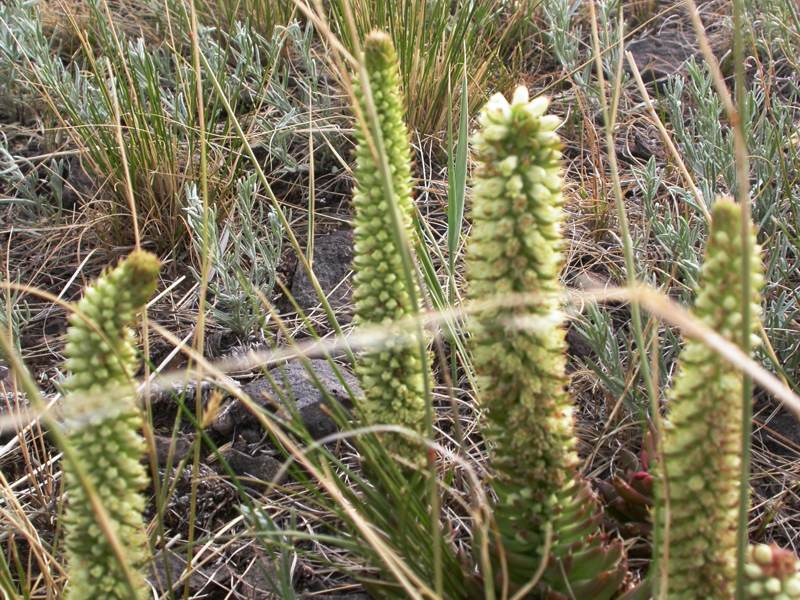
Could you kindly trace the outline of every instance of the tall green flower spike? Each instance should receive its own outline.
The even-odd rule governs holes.
[[[665,425],[663,444],[664,459],[662,468],[668,485],[669,501],[669,554],[667,567],[669,599],[674,600],[701,598],[727,600],[733,596],[735,586],[742,422],[742,378],[740,372],[702,342],[689,340],[681,353],[676,377],[670,396],[668,421]],[[738,342],[741,337],[742,252],[741,209],[729,199],[721,198],[714,204],[712,223],[695,306],[695,315],[706,325],[728,340]],[[759,342],[756,333],[760,312],[760,290],[763,284],[760,253],[751,227],[750,241],[754,250],[750,267],[752,280],[751,321],[753,346]],[[665,530],[665,513],[663,501],[656,501],[659,530]],[[663,495],[661,483],[656,483],[657,494]]]
[[[142,251],[135,251],[87,289],[70,320],[65,351],[67,368],[71,374],[65,383],[64,416],[69,441],[108,514],[110,525],[125,550],[128,563],[134,575],[135,598],[145,599],[150,595],[140,572],[148,557],[143,520],[144,498],[140,491],[148,484],[145,469],[140,462],[145,449],[139,430],[143,424],[141,414],[136,404],[136,393],[132,378],[137,369],[134,333],[128,326],[156,289],[159,264],[157,257]],[[73,600],[82,600],[88,598],[131,599],[130,584],[124,577],[110,545],[98,525],[85,491],[72,469],[66,467],[67,506],[65,515],[69,576],[66,597]]]
[[[477,161],[473,205],[473,228],[467,255],[470,295],[475,301],[506,300],[510,294],[529,294],[526,305],[485,308],[473,322],[474,361],[479,380],[480,395],[488,416],[487,436],[493,441],[492,459],[499,488],[510,486],[505,501],[518,505],[520,522],[541,522],[550,518],[548,508],[556,494],[563,488],[578,461],[572,430],[572,408],[566,389],[564,335],[558,297],[562,239],[559,231],[562,207],[559,140],[555,130],[561,122],[557,116],[544,115],[549,102],[543,97],[529,102],[526,88],[519,87],[511,104],[500,94],[493,96],[480,116],[481,128],[472,142]]]
[[[600,516],[594,495],[584,481],[576,478],[578,461],[565,364],[566,343],[559,306],[561,255],[562,183],[560,141],[555,131],[561,119],[547,114],[547,98],[529,100],[526,88],[517,88],[510,104],[500,93],[492,97],[480,115],[480,128],[473,141],[476,160],[473,206],[473,227],[467,255],[470,297],[484,305],[494,300],[500,304],[481,309],[472,322],[474,357],[480,397],[486,413],[485,437],[490,446],[495,478],[492,485],[498,497],[495,513],[512,581],[523,585],[535,570],[540,560],[546,524],[552,524],[554,535],[550,567],[543,577],[553,598],[562,590],[583,591],[579,597],[606,598],[615,592],[622,578],[620,546],[605,545],[597,527]]]
[[[793,552],[773,546],[762,544],[750,546],[748,550],[748,558],[746,566],[747,586],[747,596],[752,600],[790,600],[800,598],[800,564]]]
[[[401,250],[394,245],[392,207],[387,196],[380,170],[363,131],[357,127],[357,139],[354,202],[354,297],[356,323],[363,325],[387,325],[419,314],[420,289],[409,290],[403,271]],[[425,379],[431,376],[425,369],[413,335],[398,335],[378,350],[365,352],[356,368],[365,394],[364,409],[367,420],[372,424],[397,424],[423,434],[425,421]],[[379,134],[385,148],[391,177],[391,184],[406,239],[415,240],[412,224],[411,156],[408,132],[403,121],[403,106],[395,51],[387,34],[374,32],[365,39],[365,64],[379,125]],[[401,436],[383,436],[388,448],[419,465],[423,459],[422,446]],[[364,117],[369,114],[364,82],[355,90]]]

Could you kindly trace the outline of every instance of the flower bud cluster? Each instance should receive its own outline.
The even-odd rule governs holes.
[[[681,353],[679,366],[670,395],[669,418],[665,426],[663,445],[664,459],[661,476],[666,476],[669,492],[669,596],[677,600],[702,597],[725,599],[732,597],[735,582],[736,538],[738,514],[742,424],[742,374],[716,352],[700,341],[689,340]],[[734,343],[741,342],[742,246],[740,207],[728,199],[719,197],[713,209],[712,222],[695,305],[695,315],[707,326]],[[751,266],[752,296],[749,309],[752,328],[751,336],[754,344],[758,342],[756,334],[760,313],[760,291],[763,285],[760,253],[751,227],[750,240],[753,249]],[[659,517],[662,527],[665,512],[659,502]]]
[[[748,550],[748,561],[745,566],[747,578],[749,582],[747,587],[748,597],[752,600],[789,600],[800,598],[800,562],[792,552],[772,545],[761,544],[750,546]]]
[[[364,325],[388,325],[419,315],[419,289],[410,290],[403,272],[401,249],[394,243],[392,209],[379,166],[363,131],[357,128],[357,139],[354,202],[354,296],[356,323]],[[403,426],[421,434],[425,432],[425,379],[429,377],[413,335],[398,334],[378,348],[365,352],[361,357],[357,370],[365,395],[363,409],[370,424],[394,424]],[[382,139],[391,176],[391,186],[401,221],[401,227],[407,240],[414,240],[411,165],[409,135],[404,122],[396,54],[389,37],[382,33],[371,33],[365,41],[365,63]],[[396,434],[385,434],[383,438],[387,448],[415,463],[422,464],[425,457],[422,445]],[[363,82],[356,92],[364,116],[369,113]]]
[[[472,141],[476,159],[472,215],[473,223],[467,258],[470,297],[484,307],[472,319],[473,354],[481,402],[486,412],[485,438],[490,446],[495,480],[492,485],[499,498],[495,513],[507,547],[513,540],[537,552],[545,524],[553,521],[560,493],[573,481],[577,460],[572,411],[565,372],[565,341],[559,302],[562,239],[560,229],[562,214],[561,146],[556,130],[561,120],[547,113],[548,99],[529,100],[526,88],[516,89],[511,102],[499,94],[492,97],[480,115],[480,128]]]
[[[142,423],[132,379],[137,367],[134,335],[129,326],[156,288],[159,265],[159,259],[148,253],[137,250],[88,288],[70,320],[65,351],[67,368],[71,373],[65,384],[64,410],[68,439],[109,517],[110,526],[125,549],[138,598],[149,597],[141,572],[147,558],[147,544],[143,523],[144,498],[140,492],[147,484],[146,473],[141,461],[145,446],[139,433]],[[68,501],[65,513],[66,542],[70,578],[65,597],[74,600],[88,598],[131,599],[129,585],[105,535],[100,529],[85,490],[70,466],[66,464],[65,471]]]

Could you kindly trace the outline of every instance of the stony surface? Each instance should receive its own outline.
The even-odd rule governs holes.
[[[337,314],[337,319],[341,322],[349,322],[352,317],[350,305],[352,293],[349,277],[353,255],[352,231],[342,229],[315,237],[313,256],[313,269],[322,289],[325,293],[332,308]],[[306,313],[321,305],[310,279],[299,262],[292,282],[291,293],[298,304]]]
[[[640,16],[645,18],[638,25],[647,24],[641,32],[635,34],[636,38],[627,44],[626,50],[630,51],[645,82],[652,82],[662,89],[668,78],[677,74],[685,75],[687,63],[693,58],[699,62],[703,61],[691,21],[686,10],[673,10],[676,4],[670,0],[658,0],[654,2],[643,2],[639,4],[651,4],[651,10],[646,10]],[[731,37],[730,28],[726,24],[727,9],[718,2],[698,2],[701,17],[705,24],[709,44],[718,61],[731,50]]]
[[[680,72],[685,62],[695,55],[695,49],[673,35],[664,34],[660,35],[649,35],[638,40],[632,41],[627,48],[633,56],[637,66],[645,82],[653,82],[664,83],[667,78]]]
[[[770,449],[780,455],[796,458],[800,452],[800,420],[788,410],[780,407],[776,408],[772,401],[765,405],[759,404],[756,409],[756,435],[767,443]],[[770,435],[764,436],[758,423],[763,422]]]
[[[178,437],[174,439],[164,435],[154,435],[154,442],[157,460],[160,467],[166,467],[171,445],[173,454],[171,462],[171,466],[175,466],[191,452],[192,445],[192,441],[186,437]]]
[[[201,462],[198,467],[196,515],[196,525],[201,528],[211,528],[228,519],[238,510],[239,498],[236,488],[228,481],[220,476],[208,465]],[[173,471],[172,476],[176,479],[174,492],[171,496],[164,517],[165,524],[170,527],[179,526],[185,523],[190,512],[193,471],[192,465],[190,464],[178,472]]]
[[[281,463],[271,455],[260,452],[252,454],[236,447],[230,447],[220,452],[231,469],[236,475],[253,480],[269,483],[273,480],[280,469]],[[220,463],[218,471],[223,475],[228,475]]]
[[[335,432],[336,426],[325,407],[326,401],[325,395],[317,386],[301,362],[292,362],[283,367],[278,367],[269,371],[269,375],[275,382],[279,389],[275,389],[268,378],[258,379],[243,386],[243,390],[260,406],[266,410],[273,411],[280,406],[281,398],[294,401],[297,410],[311,435],[316,439],[322,438]],[[259,426],[256,419],[240,402],[233,400],[223,407],[212,423],[212,430],[224,436],[230,436],[240,429],[246,430]],[[350,397],[327,360],[310,360],[311,367],[321,384],[330,396],[345,405],[349,404]],[[340,366],[340,371],[351,390],[360,395],[360,388],[354,376]],[[281,409],[281,415],[286,416],[285,411]]]

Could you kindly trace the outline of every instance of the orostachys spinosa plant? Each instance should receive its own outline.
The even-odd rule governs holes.
[[[669,516],[667,574],[670,600],[703,598],[727,600],[733,596],[736,577],[737,538],[742,430],[742,373],[703,342],[688,340],[681,354],[674,383],[669,396],[669,417],[665,424],[663,447],[664,460],[660,470],[661,480],[655,487],[657,491],[658,531],[664,531]],[[740,343],[742,326],[742,248],[741,209],[728,198],[718,198],[713,209],[711,226],[694,309],[695,315],[707,326],[734,343]],[[763,282],[760,250],[756,244],[753,227],[748,232],[753,251],[750,265],[752,288],[750,307],[753,345],[757,344],[760,313],[760,292]],[[665,480],[668,487],[668,510],[663,498]],[[661,536],[656,537],[656,552],[660,551]]]
[[[624,573],[620,548],[616,543],[607,545],[598,529],[599,515],[597,503],[587,483],[577,476],[578,459],[565,365],[566,348],[560,303],[562,188],[560,141],[556,131],[561,121],[557,116],[547,114],[548,100],[542,97],[530,100],[526,88],[518,87],[510,103],[500,93],[492,97],[480,115],[480,127],[473,140],[476,165],[474,174],[473,225],[467,256],[469,297],[483,306],[472,320],[471,327],[480,401],[485,410],[484,436],[488,442],[494,476],[492,486],[498,498],[494,512],[511,581],[518,586],[526,584],[543,558],[546,528],[553,527],[549,566],[540,586],[553,597],[608,598],[617,591]]]
[[[70,374],[66,382],[63,409],[68,440],[81,463],[109,518],[108,524],[123,548],[133,581],[126,579],[106,536],[101,529],[83,486],[69,465],[65,466],[67,501],[65,523],[69,578],[65,597],[74,600],[91,598],[122,599],[150,597],[149,589],[143,581],[142,570],[149,556],[142,514],[145,502],[141,490],[148,484],[145,469],[141,462],[145,448],[141,435],[142,415],[136,403],[136,390],[133,379],[138,367],[134,333],[130,326],[156,288],[160,264],[156,257],[143,251],[135,251],[92,284],[85,292],[70,320],[65,351],[67,368]]]
[[[372,144],[360,127],[356,128],[356,158],[354,202],[354,297],[356,322],[361,325],[387,325],[416,316],[419,312],[421,295],[415,280],[410,285],[403,273],[401,250],[395,242],[392,212],[396,209],[402,235],[408,240],[414,240],[410,142],[408,131],[403,120],[403,105],[395,50],[387,33],[373,32],[364,42],[364,57],[368,81],[358,81],[356,95],[366,122],[370,123],[370,104],[367,98],[368,91],[373,101],[378,128],[370,134]],[[357,369],[365,396],[363,410],[370,424],[397,424],[423,434],[425,421],[425,379],[430,378],[412,331],[405,334],[401,332],[377,348],[366,351],[361,357]],[[388,448],[413,463],[422,464],[424,457],[423,446],[403,436],[391,434],[382,436]],[[386,182],[382,176],[378,158],[373,153],[375,140],[381,140],[386,153],[395,205],[388,196]]]
[[[800,564],[793,552],[772,545],[758,544],[749,547],[746,567],[747,587],[748,598],[752,600],[788,600],[800,598]]]

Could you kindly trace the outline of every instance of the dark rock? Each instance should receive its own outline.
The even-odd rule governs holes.
[[[337,319],[341,322],[349,322],[352,317],[351,302],[352,292],[348,274],[350,273],[353,256],[352,232],[348,230],[339,230],[315,237],[313,256],[313,270],[332,308],[337,314]],[[311,281],[299,262],[292,282],[291,293],[298,305],[307,312],[321,305]]]
[[[87,199],[91,198],[96,187],[91,177],[89,177],[78,158],[72,158],[68,160],[68,171],[62,175],[62,183],[63,187],[62,198],[62,207],[69,210],[73,210],[85,203]]]
[[[576,359],[582,359],[592,356],[593,352],[591,346],[580,332],[571,324],[567,327],[566,339],[569,356]]]
[[[266,436],[265,432],[257,427],[249,428],[245,427],[238,430],[239,437],[244,443],[251,444],[259,444],[264,440]]]
[[[158,465],[162,467],[166,467],[170,448],[174,443],[173,455],[171,465],[175,466],[191,452],[192,445],[192,441],[182,436],[176,437],[173,443],[173,438],[166,436],[154,435],[154,443]]]
[[[800,452],[800,421],[795,415],[785,408],[781,407],[774,411],[771,402],[763,412],[770,417],[763,423],[766,427],[763,433],[767,445],[774,453],[784,456],[797,456]]]
[[[235,448],[229,448],[220,453],[233,472],[240,476],[255,479],[267,483],[272,482],[281,467],[281,463],[273,457],[267,454],[259,453],[261,454],[251,455]],[[220,464],[219,472],[224,475],[226,473]]]
[[[243,390],[261,407],[270,411],[277,411],[284,417],[288,416],[281,406],[281,400],[293,402],[310,434],[316,439],[335,433],[336,427],[327,410],[325,394],[320,390],[301,362],[291,362],[284,366],[272,369],[269,374],[279,388],[277,392],[267,378],[259,379],[243,386]],[[238,428],[252,428],[258,425],[257,419],[238,401],[233,401],[222,408],[212,424],[212,428],[221,435],[229,436]],[[331,397],[346,406],[351,400],[345,388],[336,376],[327,360],[310,360],[310,365],[321,385]],[[360,388],[354,376],[344,368],[338,367],[351,390],[356,394],[360,394]]]
[[[695,49],[684,41],[665,32],[659,32],[629,43],[627,49],[633,55],[636,65],[640,72],[643,80],[647,82],[663,82],[669,77],[681,72],[685,62],[695,55]]]
[[[175,491],[171,498],[164,516],[164,521],[167,527],[183,527],[190,512],[192,484],[196,482],[197,487],[196,520],[197,527],[208,529],[213,529],[216,523],[223,521],[236,511],[238,506],[238,493],[234,486],[224,478],[219,476],[211,467],[201,462],[198,466],[198,476],[195,480],[191,464],[175,474]]]
[[[662,90],[668,78],[675,75],[686,75],[686,64],[692,59],[702,63],[702,57],[692,23],[687,11],[676,12],[667,9],[675,4],[670,0],[659,0],[653,8],[651,16],[655,17],[646,28],[640,33],[638,38],[628,43],[626,49],[630,51],[645,83],[653,83]],[[732,31],[727,21],[719,11],[719,4],[711,1],[698,2],[702,20],[706,23],[706,32],[707,40],[714,55],[722,62],[724,57],[730,52],[732,41]]]

